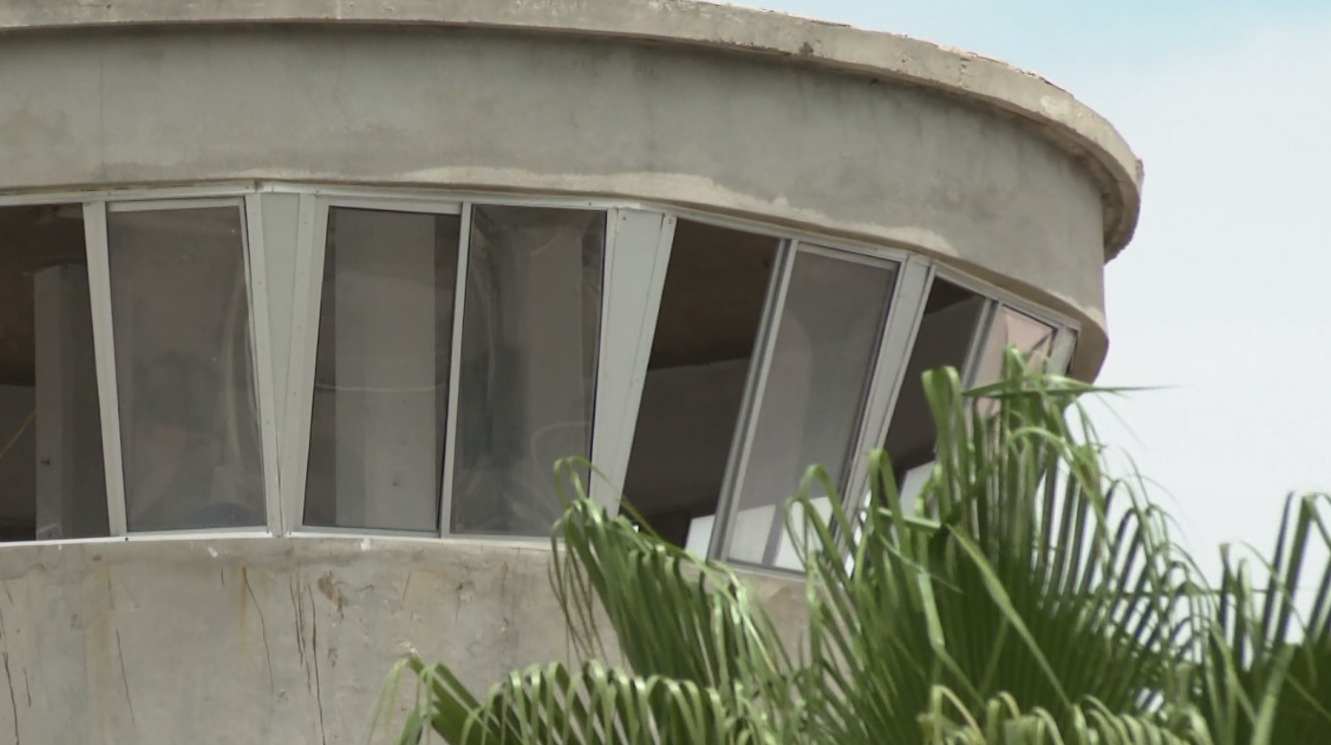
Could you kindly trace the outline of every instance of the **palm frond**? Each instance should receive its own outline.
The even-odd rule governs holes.
[[[795,660],[746,581],[725,566],[670,546],[639,521],[611,514],[587,498],[582,478],[589,464],[567,461],[556,468],[570,490],[552,540],[551,581],[583,664],[548,664],[510,673],[481,700],[469,693],[446,667],[409,659],[397,669],[419,681],[418,704],[407,717],[400,743],[414,743],[431,731],[455,745],[491,743],[706,743],[1010,745],[1254,745],[1315,741],[1331,728],[1331,568],[1311,569],[1315,553],[1331,550],[1325,498],[1290,500],[1263,587],[1256,587],[1252,563],[1226,553],[1221,585],[1209,591],[1190,557],[1174,543],[1166,515],[1139,495],[1136,481],[1105,474],[1103,450],[1080,400],[1099,390],[1071,379],[1031,373],[1020,354],[1009,352],[1000,382],[967,393],[954,369],[927,373],[922,381],[937,424],[937,462],[912,512],[905,511],[888,453],[871,453],[869,495],[839,495],[826,469],[811,467],[786,514],[806,571],[807,645]],[[608,663],[609,632],[624,666]]]
[[[1041,708],[1022,710],[1011,695],[1003,694],[989,700],[978,714],[971,713],[954,694],[943,688],[933,690],[930,709],[923,719],[926,745],[1201,745],[1210,741],[1203,721],[1195,718],[1180,722],[1162,722],[1159,718],[1116,713],[1094,699],[1079,707],[1065,723]]]
[[[1074,431],[1079,397],[1095,390],[1074,381],[1030,374],[1019,355],[1011,354],[1001,383],[965,395],[954,370],[926,374],[924,382],[939,430],[938,460],[918,504],[918,520],[905,519],[887,457],[874,456],[868,510],[853,519],[840,499],[824,524],[813,509],[802,509],[819,539],[806,556],[812,602],[812,656],[820,676],[805,695],[822,699],[811,710],[841,743],[920,742],[924,734],[917,714],[928,709],[930,692],[942,685],[971,711],[980,711],[997,696],[1007,696],[1069,728],[1083,713],[1083,701],[1096,700],[1100,709],[1149,720],[1181,694],[1179,660],[1197,656],[1195,637],[1176,620],[1184,616],[1192,570],[1170,539],[1164,521],[1123,483],[1110,480],[1100,471],[1101,448],[1089,427]],[[983,416],[973,402],[979,396],[1000,398],[1002,405],[994,416]]]
[[[721,563],[705,560],[668,543],[624,516],[613,516],[587,498],[572,461],[560,466],[574,494],[554,531],[551,584],[565,612],[576,647],[585,657],[604,656],[596,614],[602,611],[614,633],[619,651],[635,674],[669,678],[711,688],[725,695],[754,696],[781,708],[793,673],[790,657],[771,620],[748,584]]]
[[[1210,634],[1206,664],[1199,697],[1223,745],[1324,741],[1331,730],[1331,565],[1324,557],[1320,573],[1314,569],[1309,582],[1310,557],[1331,552],[1331,535],[1324,510],[1331,504],[1331,497],[1311,495],[1287,498],[1274,550],[1269,559],[1255,558],[1267,578],[1263,589],[1255,587],[1251,558],[1237,556],[1231,548],[1225,546],[1221,582],[1208,617]],[[1300,599],[1307,599],[1307,610],[1301,615]]]

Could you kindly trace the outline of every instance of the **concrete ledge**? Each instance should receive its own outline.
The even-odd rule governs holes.
[[[89,27],[216,24],[336,24],[454,26],[626,38],[708,47],[770,57],[928,88],[1014,115],[1086,166],[1100,186],[1104,212],[1105,259],[1113,258],[1131,239],[1139,214],[1143,168],[1125,141],[1108,121],[1047,80],[993,59],[904,37],[768,12],[682,0],[534,0],[515,4],[486,0],[272,0],[110,0],[93,4],[52,3],[47,0],[10,0],[0,7],[0,33]]]

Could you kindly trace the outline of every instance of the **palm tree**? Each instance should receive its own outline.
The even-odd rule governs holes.
[[[1208,590],[1190,557],[1171,539],[1165,514],[1141,497],[1134,480],[1110,478],[1103,469],[1103,450],[1079,400],[1096,389],[1066,378],[1032,373],[1014,350],[999,383],[964,393],[954,369],[928,373],[923,380],[938,429],[937,464],[915,508],[904,510],[889,459],[881,452],[871,457],[871,494],[864,508],[834,496],[830,519],[820,518],[808,495],[835,492],[824,470],[811,468],[793,501],[807,579],[808,627],[799,649],[788,649],[745,581],[721,563],[705,560],[666,543],[627,517],[612,517],[586,497],[575,463],[560,466],[572,493],[552,539],[552,583],[584,664],[552,663],[510,673],[482,700],[467,690],[445,665],[405,659],[391,679],[409,671],[420,681],[418,705],[406,718],[399,743],[416,743],[429,731],[456,745],[492,743],[728,743],[929,744],[1185,743],[1226,745],[1331,741],[1331,566],[1315,577],[1309,613],[1298,615],[1308,556],[1331,545],[1320,496],[1290,501],[1263,589],[1254,588],[1250,563],[1226,555],[1220,587]],[[602,640],[607,630],[614,635],[624,663],[609,665]],[[996,398],[996,413],[975,403]]]

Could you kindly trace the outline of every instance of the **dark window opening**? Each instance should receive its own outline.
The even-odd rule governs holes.
[[[779,243],[778,239],[683,220],[677,224],[625,484],[626,498],[654,529],[674,544],[705,548],[709,539],[746,386]]]

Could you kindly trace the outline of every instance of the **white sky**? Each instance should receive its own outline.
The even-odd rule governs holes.
[[[1130,453],[1145,476],[1159,484],[1149,493],[1175,516],[1184,538],[1210,570],[1220,542],[1250,542],[1266,550],[1274,539],[1284,497],[1289,491],[1331,490],[1331,220],[1331,2],[1250,2],[1183,0],[1085,3],[1068,0],[770,0],[766,7],[907,34],[984,53],[1031,69],[1069,90],[1115,123],[1147,165],[1144,208],[1135,240],[1106,270],[1111,349],[1100,384],[1168,387],[1112,400],[1115,413],[1097,418],[1105,441]]]

